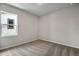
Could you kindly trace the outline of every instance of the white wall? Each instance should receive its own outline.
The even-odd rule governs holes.
[[[40,39],[52,42],[61,44],[73,47],[79,48],[79,6],[73,6],[71,7],[65,8],[61,10],[54,12],[53,12],[50,14],[40,17],[40,26],[39,24],[40,28],[39,37]]]
[[[57,43],[73,47],[79,48],[79,6],[74,6],[60,10],[53,13],[53,12],[50,14],[40,17],[40,19],[36,16],[33,15],[29,13],[16,8],[8,5],[2,5],[1,7],[0,5],[0,10],[3,10],[7,12],[13,13],[18,15],[19,31],[18,35],[19,33],[19,35],[15,37],[16,36],[11,37],[13,36],[9,37],[3,37],[5,38],[0,37],[0,49],[2,49],[6,48],[11,47],[25,43],[33,41],[39,39],[37,38],[51,42]]]
[[[0,38],[0,49],[2,49],[6,48],[11,47],[25,43],[33,41],[39,39],[37,38],[38,36],[38,32],[37,34],[38,28],[37,29],[38,25],[38,17],[33,15],[29,13],[16,8],[8,5],[3,4],[0,8],[0,10],[2,10],[8,12],[13,13],[18,15],[18,24],[19,22],[18,27],[19,25],[18,30],[19,31],[18,36],[4,37],[5,38],[1,37]],[[0,24],[0,26],[1,26],[1,25]]]

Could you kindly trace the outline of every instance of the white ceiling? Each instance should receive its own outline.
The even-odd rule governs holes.
[[[50,13],[62,8],[68,7],[73,4],[65,3],[8,3],[11,5],[19,8],[29,12],[35,15],[40,16]]]

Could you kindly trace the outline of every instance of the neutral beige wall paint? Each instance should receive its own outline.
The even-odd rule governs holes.
[[[74,6],[66,8],[65,8],[61,10],[54,12],[53,12],[50,14],[40,17],[40,27],[39,38],[43,40],[46,40],[52,42],[61,44],[73,47],[79,48],[79,6]]]
[[[8,37],[3,37],[5,38],[0,37],[0,49],[2,49],[6,48],[11,47],[25,43],[33,41],[39,39],[37,38],[38,36],[38,32],[37,34],[38,28],[37,29],[38,25],[38,17],[31,14],[27,12],[25,12],[14,7],[7,5],[3,4],[0,8],[0,9],[5,11],[8,12],[13,13],[18,15],[18,19],[19,27],[18,26],[19,30],[19,35],[18,36]]]

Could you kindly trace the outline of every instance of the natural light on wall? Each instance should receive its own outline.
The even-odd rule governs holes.
[[[18,28],[17,15],[15,14],[9,13],[4,11],[0,11],[1,17],[1,37],[12,36],[17,36],[18,34]]]

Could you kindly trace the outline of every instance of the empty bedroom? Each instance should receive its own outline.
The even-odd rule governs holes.
[[[79,56],[79,3],[0,3],[0,56]]]

